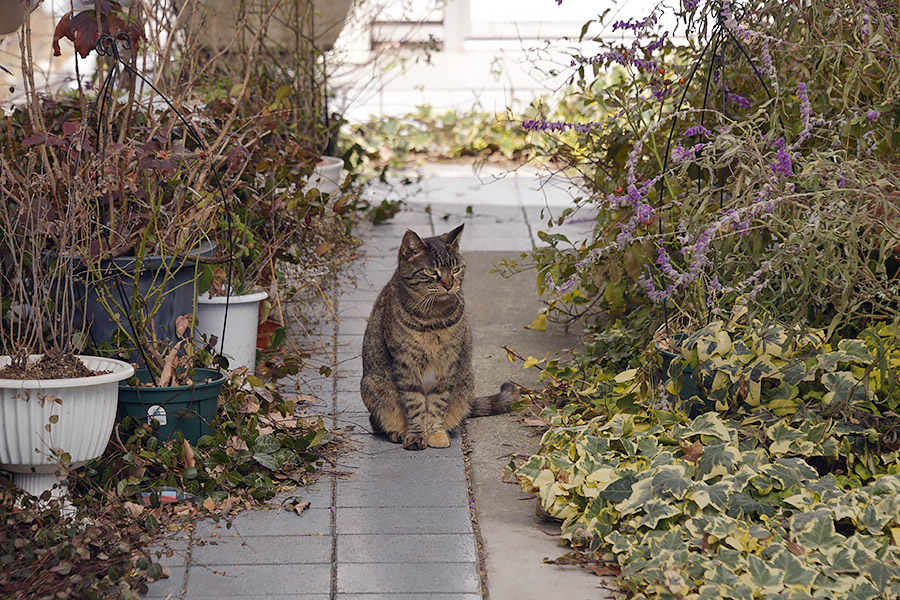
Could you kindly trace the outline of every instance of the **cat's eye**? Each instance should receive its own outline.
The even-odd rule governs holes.
[[[461,270],[462,269],[458,266],[456,266],[452,268],[451,272],[454,274],[458,274]]]
[[[424,269],[423,268],[423,273],[428,276],[431,277],[435,277],[437,274],[436,270],[428,268]]]

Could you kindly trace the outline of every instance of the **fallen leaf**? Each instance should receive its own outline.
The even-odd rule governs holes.
[[[230,495],[221,502],[217,508],[217,512],[222,515],[226,515],[230,512],[234,505],[235,499]]]
[[[204,501],[202,505],[203,507],[209,511],[214,511],[216,507],[216,503],[215,502],[211,497],[207,497]]]
[[[699,459],[704,454],[704,449],[702,445],[699,441],[695,440],[691,445],[683,443],[681,447],[684,453],[684,454],[681,458],[686,461],[696,464]]]
[[[189,441],[186,438],[183,443],[184,456],[183,459],[185,468],[195,467],[195,454],[193,450]]]
[[[140,505],[129,501],[125,501],[123,505],[126,510],[128,510],[132,517],[137,518],[143,511],[143,507]]]
[[[594,564],[587,568],[597,576],[603,577],[608,576],[618,577],[621,573],[620,569],[615,566]]]
[[[805,550],[802,546],[791,540],[788,539],[784,542],[787,548],[790,552],[796,556],[802,556],[805,554]]]
[[[523,366],[526,370],[527,369],[531,368],[539,364],[541,361],[532,356],[529,356],[524,362]]]
[[[310,502],[301,502],[303,503],[298,503],[293,506],[294,511],[298,516],[302,514],[304,510],[310,507]]]
[[[547,314],[543,313],[538,315],[538,316],[530,325],[526,326],[526,330],[527,329],[542,331],[546,330]]]

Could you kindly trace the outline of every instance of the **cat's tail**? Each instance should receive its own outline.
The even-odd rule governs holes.
[[[512,382],[508,381],[501,385],[501,389],[498,393],[488,396],[478,397],[474,399],[471,405],[470,417],[477,417],[493,415],[509,412],[513,403],[518,402],[521,398],[517,385]]]

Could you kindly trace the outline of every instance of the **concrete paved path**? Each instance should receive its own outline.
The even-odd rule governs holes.
[[[299,516],[273,502],[272,509],[241,513],[230,528],[206,520],[170,542],[177,555],[164,561],[172,577],[152,584],[146,598],[220,599],[471,600],[482,598],[528,600],[565,596],[573,599],[606,597],[596,578],[582,571],[541,564],[540,558],[561,555],[562,547],[535,527],[534,501],[516,487],[500,483],[502,466],[510,453],[533,451],[538,441],[510,415],[473,420],[469,428],[473,461],[471,482],[467,475],[464,447],[458,434],[451,437],[451,448],[411,452],[370,434],[367,414],[358,393],[362,336],[373,301],[394,270],[400,239],[408,227],[427,237],[466,223],[461,246],[468,265],[466,284],[467,304],[474,327],[478,395],[491,393],[509,376],[529,386],[537,383],[524,377],[520,366],[510,367],[501,346],[520,344],[519,351],[537,356],[574,342],[562,334],[530,332],[522,328],[535,316],[538,305],[532,273],[520,276],[514,286],[489,270],[503,256],[514,258],[538,244],[542,209],[556,214],[571,203],[565,191],[553,188],[538,189],[531,175],[474,178],[470,171],[444,167],[427,173],[418,191],[408,198],[407,209],[386,225],[361,228],[364,258],[360,261],[356,288],[346,285],[328,291],[341,322],[326,321],[321,327],[320,348],[334,372],[329,378],[306,372],[295,382],[283,382],[318,400],[309,410],[323,416],[331,427],[348,434],[352,449],[341,458],[335,474],[321,476],[316,484],[293,492],[311,505]],[[582,236],[591,228],[588,222],[563,227],[568,236]]]

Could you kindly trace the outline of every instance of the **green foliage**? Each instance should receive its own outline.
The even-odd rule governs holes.
[[[119,498],[128,498],[140,493],[157,491],[162,487],[174,487],[200,498],[211,497],[220,500],[226,496],[246,494],[256,500],[269,500],[284,483],[301,482],[315,470],[314,463],[320,459],[317,450],[334,439],[321,420],[309,421],[294,417],[295,401],[281,395],[273,384],[266,384],[254,376],[235,375],[225,388],[212,434],[199,438],[196,449],[189,449],[178,432],[171,442],[158,442],[151,425],[138,425],[128,417],[121,426],[122,446],[111,445],[103,457],[85,466],[85,474],[88,479],[104,488],[112,488]]]
[[[670,363],[668,370],[667,392],[678,395],[681,390],[681,374],[687,367],[692,370],[692,378],[706,401],[713,403],[719,412],[740,415],[761,409],[777,416],[788,416],[809,411],[855,423],[863,423],[877,431],[882,447],[900,449],[900,429],[895,418],[900,399],[897,383],[900,372],[900,349],[892,326],[885,325],[864,331],[859,339],[841,339],[834,345],[824,343],[824,333],[814,330],[804,331],[757,319],[747,326],[729,325],[716,321],[685,338],[681,345],[681,356]],[[682,408],[681,398],[675,398],[675,408]]]
[[[822,474],[812,466],[817,460],[848,464],[856,442],[865,443],[865,430],[850,431],[828,420],[782,420],[767,424],[723,420],[713,412],[689,420],[671,412],[578,420],[556,414],[537,454],[518,467],[515,473],[524,488],[533,492],[549,515],[562,519],[562,538],[584,553],[620,564],[622,586],[632,598],[846,598],[851,597],[892,598],[900,594],[900,550],[892,541],[900,531],[900,460],[896,452],[880,457],[878,470],[856,480],[857,487],[846,489],[832,473]]]
[[[135,519],[120,505],[86,505],[65,510],[61,504],[55,501],[48,504],[49,494],[43,500],[15,495],[11,484],[0,482],[0,563],[0,596],[10,600],[22,600],[36,598],[74,598],[95,599],[116,597],[125,600],[136,600],[143,581],[160,578],[162,569],[143,548],[158,527],[152,519]]]
[[[549,236],[550,248],[534,252],[540,282],[556,319],[585,315],[602,332],[614,327],[629,329],[633,352],[644,347],[662,320],[662,309],[647,319],[646,303],[666,294],[670,312],[706,322],[709,311],[727,311],[739,301],[782,320],[824,328],[827,335],[855,336],[873,320],[890,321],[898,318],[896,249],[898,242],[896,132],[900,74],[896,5],[876,17],[866,2],[849,2],[839,8],[828,2],[795,3],[760,0],[742,5],[739,26],[746,34],[741,43],[773,94],[771,100],[742,52],[731,42],[719,48],[725,71],[704,101],[705,93],[709,53],[692,79],[692,70],[710,37],[716,14],[688,14],[690,47],[674,47],[669,41],[653,52],[616,41],[603,49],[659,62],[658,70],[584,63],[571,74],[572,90],[563,101],[581,107],[576,123],[602,122],[587,133],[540,131],[526,135],[532,155],[567,167],[587,191],[577,204],[597,207],[593,240],[577,247]],[[781,137],[790,149],[790,176],[783,177],[774,172],[780,152],[774,143]],[[750,109],[716,101],[726,80],[729,93],[749,98]],[[690,160],[675,160],[673,151],[700,142],[706,145]],[[684,137],[689,128],[703,123],[710,134]],[[658,255],[665,250],[673,270],[666,272]],[[700,3],[699,11],[715,12],[722,4]],[[637,220],[636,202],[643,203],[649,216]],[[651,281],[655,294],[646,293]]]

